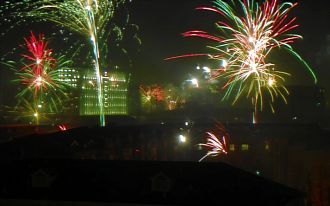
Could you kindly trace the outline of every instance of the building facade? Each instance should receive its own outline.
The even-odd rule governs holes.
[[[128,89],[129,80],[125,73],[116,71],[109,72],[104,72],[101,78],[102,82],[103,100],[103,110],[105,115],[127,115],[128,113],[127,95]],[[82,78],[82,83],[80,99],[80,112],[79,112],[81,116],[95,115],[99,115],[99,108],[97,87],[96,82],[96,78],[94,72],[88,72],[85,73]]]
[[[60,81],[65,83],[73,88],[78,88],[79,84],[80,75],[78,71],[78,70],[71,68],[62,68],[58,70],[59,79]]]

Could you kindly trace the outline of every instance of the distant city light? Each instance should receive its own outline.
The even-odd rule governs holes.
[[[192,79],[187,81],[190,81],[192,84],[193,85],[196,87],[199,87],[199,84],[197,79],[195,78]]]
[[[179,142],[181,143],[185,143],[186,141],[186,137],[183,135],[179,135]]]
[[[210,73],[211,71],[212,70],[208,67],[205,66],[202,68],[205,73]]]

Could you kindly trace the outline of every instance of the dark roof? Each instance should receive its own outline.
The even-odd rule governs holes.
[[[283,205],[288,202],[297,200],[302,197],[301,193],[290,188],[243,171],[223,163],[172,162],[125,161],[73,160],[26,160],[20,161],[2,162],[0,173],[0,187],[5,189],[0,190],[0,199],[27,199],[50,200],[81,201],[150,204],[183,205],[197,204],[203,205]]]

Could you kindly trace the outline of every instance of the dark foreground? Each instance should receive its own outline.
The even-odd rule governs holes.
[[[0,173],[0,205],[103,205],[137,205],[141,204],[164,205],[189,205],[193,204],[204,205],[301,205],[303,196],[300,192],[279,184],[222,163],[173,162],[125,161],[75,160],[22,160],[20,161],[2,161]]]

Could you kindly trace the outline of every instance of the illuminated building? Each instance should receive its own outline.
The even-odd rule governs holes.
[[[66,91],[69,98],[64,102],[65,112],[61,115],[65,115],[65,117],[61,117],[64,119],[62,120],[67,120],[73,117],[74,116],[78,115],[79,109],[79,89],[78,89],[81,83],[80,73],[80,69],[76,69],[65,67],[58,70],[58,79],[62,82],[63,82],[67,85],[67,89]]]
[[[127,115],[128,112],[127,99],[128,84],[129,82],[124,72],[119,72],[115,71],[113,72],[104,72],[101,78],[102,78],[103,102],[104,106],[103,110],[106,115]],[[99,109],[98,96],[96,84],[96,78],[94,72],[88,72],[83,76],[82,83],[82,87],[80,101],[80,115],[84,116],[87,115],[99,115]]]
[[[78,71],[74,69],[70,68],[62,68],[58,70],[59,78],[60,81],[64,82],[74,88],[77,88],[80,76]]]

